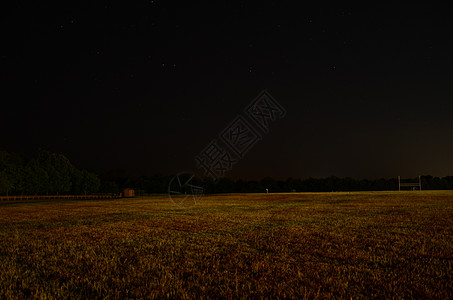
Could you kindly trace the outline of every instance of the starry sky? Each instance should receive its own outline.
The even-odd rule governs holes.
[[[65,154],[75,166],[101,172],[122,167],[131,175],[171,174],[196,170],[194,158],[233,121],[262,90],[266,89],[286,111],[286,116],[272,123],[269,130],[225,176],[232,178],[257,179],[268,176],[280,179],[335,176],[362,178],[431,175],[444,176],[453,174],[453,57],[452,20],[447,8],[434,6],[390,6],[324,7],[264,0],[258,4],[247,1],[192,1],[187,3],[154,0],[117,3],[102,1],[63,3],[47,6],[39,2],[18,2],[5,9],[1,22],[2,40],[0,70],[2,85],[0,148],[33,156],[43,149]]]

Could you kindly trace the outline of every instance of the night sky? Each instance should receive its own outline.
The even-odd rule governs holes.
[[[169,1],[132,1],[118,4],[108,1],[69,5],[65,0],[57,6],[46,6],[36,1],[30,4],[18,2],[4,11],[1,23],[2,38],[0,71],[2,84],[0,148],[34,157],[42,149],[66,155],[76,167],[103,172],[121,167],[132,175],[173,174],[182,171],[195,171],[195,157],[233,121],[262,90],[266,89],[286,111],[286,116],[271,123],[269,130],[225,176],[232,178],[257,179],[268,176],[280,179],[335,176],[343,177],[370,178],[425,175],[444,176],[453,174],[453,47],[451,14],[445,7],[425,6],[320,7],[285,4],[280,1],[262,1],[259,5],[244,1],[194,1],[185,3]]]

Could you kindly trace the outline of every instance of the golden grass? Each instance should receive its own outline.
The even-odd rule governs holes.
[[[206,196],[192,209],[179,209],[165,197],[105,200],[101,201],[76,201],[13,203],[0,202],[0,298],[20,299],[27,298],[322,298],[330,297],[352,298],[452,298],[453,223],[453,191],[423,191],[417,192],[298,193],[286,194],[239,194]]]

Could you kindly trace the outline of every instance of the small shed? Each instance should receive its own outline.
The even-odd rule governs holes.
[[[134,189],[127,188],[125,189],[124,190],[124,197],[133,197],[135,196],[135,192]]]

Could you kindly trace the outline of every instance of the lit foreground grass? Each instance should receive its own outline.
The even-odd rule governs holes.
[[[264,194],[241,194],[206,196],[192,209],[178,209],[165,197],[95,201],[76,201],[20,203],[0,203],[0,298],[227,298],[249,297],[256,298],[287,298],[362,297],[409,298],[416,297],[446,299],[452,298],[453,220],[453,192],[428,192],[415,192]]]

